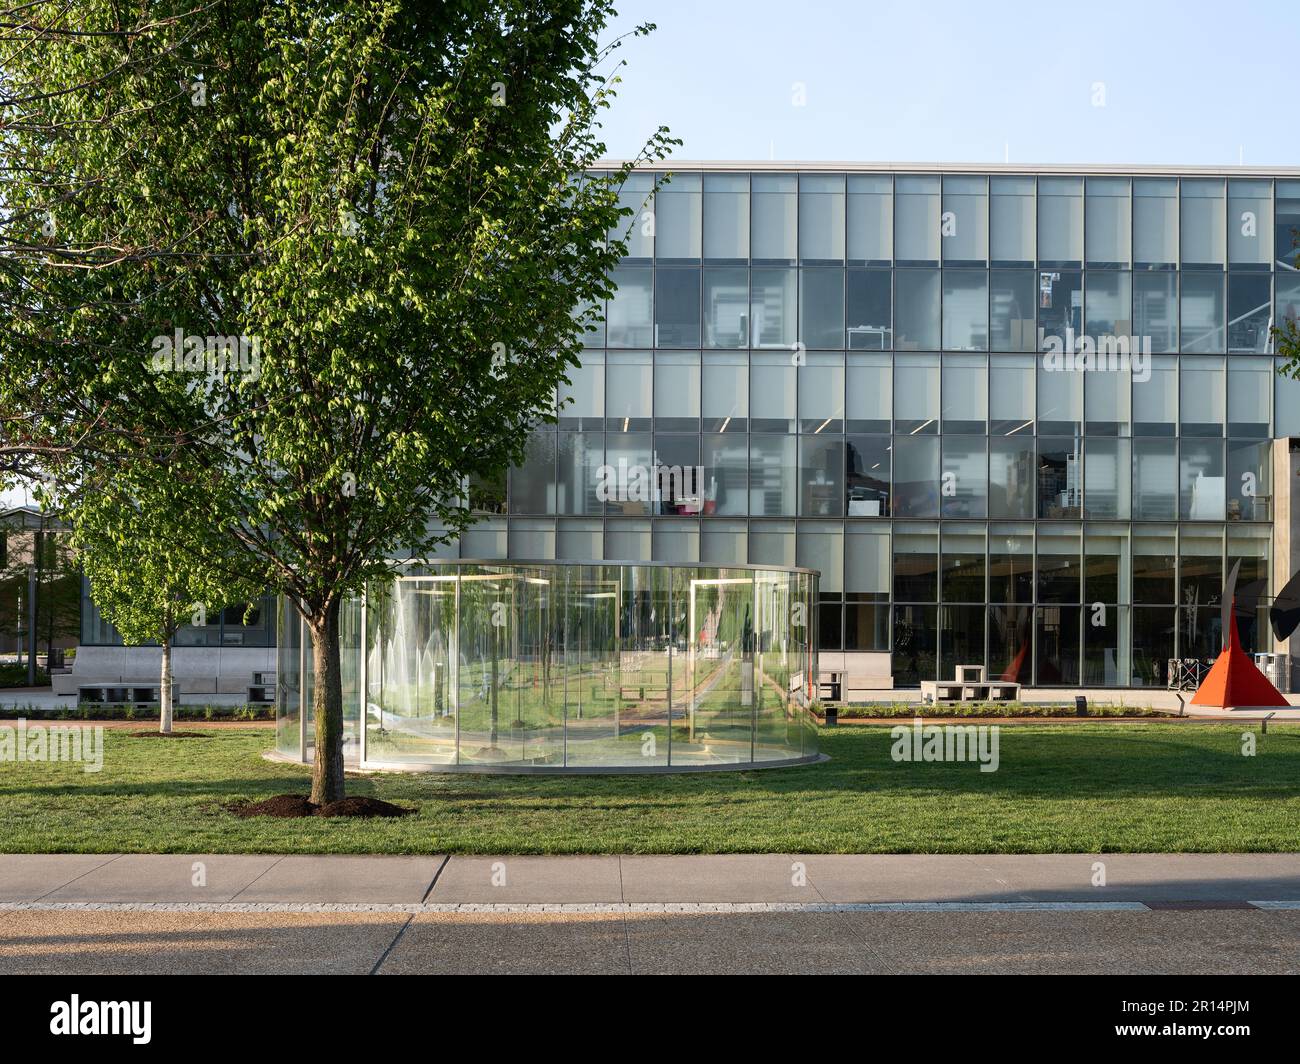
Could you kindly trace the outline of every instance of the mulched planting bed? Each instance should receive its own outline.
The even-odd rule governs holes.
[[[284,794],[275,796],[261,801],[232,803],[224,806],[227,811],[241,818],[264,816],[287,818],[296,818],[312,816],[333,817],[398,817],[410,815],[416,811],[377,799],[363,796],[349,797],[320,806],[313,803],[305,796]]]

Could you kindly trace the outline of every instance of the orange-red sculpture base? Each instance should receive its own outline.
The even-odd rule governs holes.
[[[1242,648],[1239,641],[1234,607],[1231,615],[1229,644],[1218,657],[1191,700],[1191,704],[1228,709],[1241,708],[1289,707],[1290,703],[1261,672]]]

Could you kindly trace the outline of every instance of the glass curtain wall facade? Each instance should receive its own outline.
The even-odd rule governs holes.
[[[535,434],[525,464],[494,484],[471,484],[474,503],[489,516],[460,541],[461,557],[796,565],[821,571],[816,617],[822,651],[890,653],[897,686],[948,675],[952,663],[986,663],[992,675],[1036,685],[1163,686],[1167,658],[1217,653],[1222,576],[1235,562],[1268,581],[1272,538],[1271,440],[1300,432],[1300,384],[1278,376],[1269,328],[1300,315],[1294,232],[1300,224],[1300,176],[1154,173],[828,171],[820,168],[731,171],[683,166],[655,192],[655,173],[635,173],[623,190],[630,246],[613,279],[618,286],[559,400],[558,423]],[[610,498],[598,490],[600,470],[661,465],[701,468],[698,505],[670,491]],[[1082,369],[1053,365],[1046,352],[1081,353],[1120,337],[1142,358]],[[1264,624],[1242,632],[1257,650],[1268,637]]]
[[[808,707],[816,691],[815,574],[800,570],[749,567],[459,562],[414,566],[345,606],[341,620],[346,760],[364,765],[480,771],[674,771],[810,761],[817,758],[816,732]],[[293,607],[285,603],[281,615],[277,749],[282,756],[308,761],[312,752],[310,641]]]

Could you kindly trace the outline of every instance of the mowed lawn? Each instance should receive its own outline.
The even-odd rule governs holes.
[[[417,815],[393,820],[235,818],[220,807],[226,802],[308,790],[307,768],[268,762],[261,755],[274,739],[269,729],[212,729],[206,739],[162,741],[108,729],[103,772],[87,775],[79,765],[0,762],[0,852],[546,853],[1300,851],[1300,727],[1276,724],[1262,737],[1256,725],[1137,724],[1003,726],[998,772],[981,774],[977,764],[894,763],[888,728],[861,725],[821,730],[822,748],[833,760],[800,768],[692,775],[555,777],[385,774],[348,777],[349,793],[375,796],[418,809]],[[1257,733],[1257,755],[1242,756],[1242,732]]]

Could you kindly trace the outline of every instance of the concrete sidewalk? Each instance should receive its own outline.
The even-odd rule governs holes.
[[[413,912],[529,911],[548,908],[637,911],[672,906],[674,911],[815,911],[884,908],[1007,909],[1300,908],[1300,854],[1070,855],[877,855],[513,856],[39,855],[0,855],[0,910],[175,907],[219,911],[294,911],[304,907]]]

